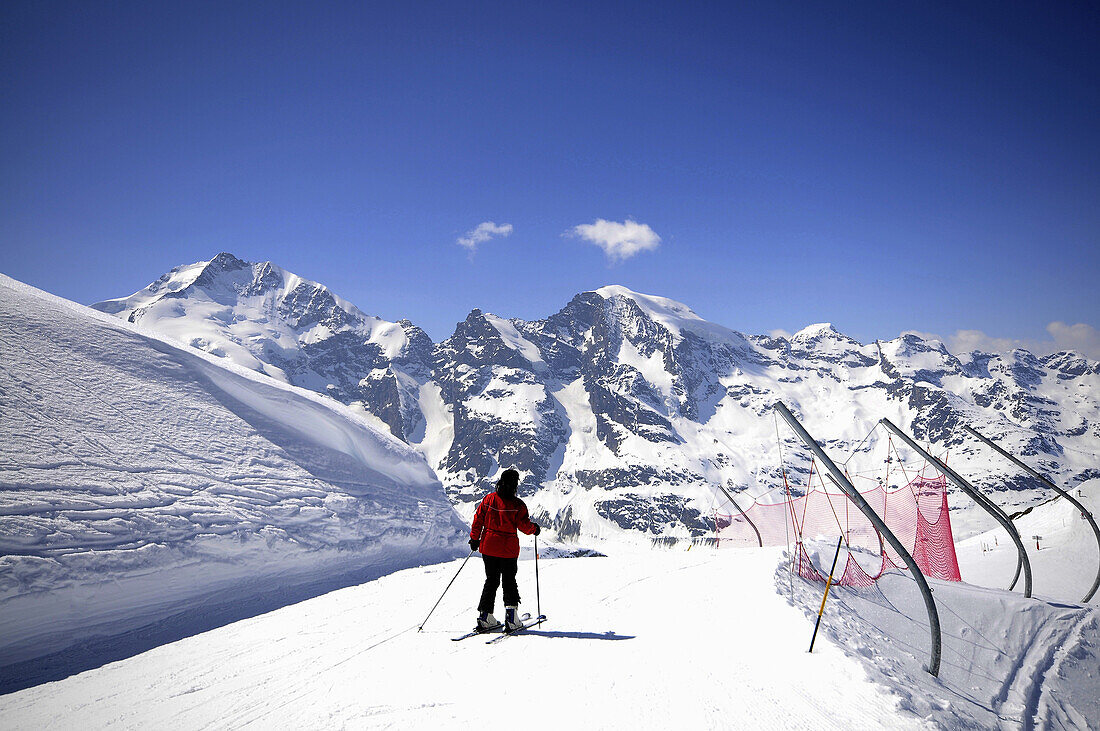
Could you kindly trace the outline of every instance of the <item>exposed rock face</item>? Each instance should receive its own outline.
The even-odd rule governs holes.
[[[507,320],[475,309],[444,342],[436,344],[407,320],[392,324],[366,315],[322,287],[267,264],[249,264],[224,253],[208,263],[180,267],[130,298],[102,303],[96,307],[175,334],[191,344],[330,396],[376,416],[394,435],[422,449],[460,510],[468,514],[504,466],[518,468],[531,512],[565,538],[619,534],[690,537],[706,534],[722,502],[716,499],[716,484],[757,496],[780,481],[780,439],[788,477],[798,480],[809,473],[806,454],[785,429],[777,430],[769,407],[781,398],[835,456],[845,458],[884,415],[951,457],[953,465],[1015,507],[1036,498],[1035,486],[964,435],[960,426],[967,422],[1070,485],[1096,474],[1100,445],[1100,365],[1070,352],[1038,358],[1029,352],[952,354],[940,343],[909,334],[865,346],[827,324],[810,326],[789,338],[745,335],[703,320],[683,304],[613,286],[578,294],[559,312],[539,321]]]

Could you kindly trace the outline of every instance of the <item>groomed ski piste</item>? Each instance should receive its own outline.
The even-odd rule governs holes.
[[[462,561],[408,569],[201,634],[75,676],[0,697],[0,718],[5,728],[377,728],[1095,728],[1100,715],[1100,608],[1043,596],[1036,598],[968,583],[932,582],[944,632],[943,664],[939,679],[924,672],[929,637],[915,585],[904,573],[891,572],[870,589],[833,588],[815,650],[806,652],[824,586],[790,576],[784,549],[715,548],[644,550],[606,545],[607,556],[539,560],[543,625],[490,646],[476,639],[449,641],[470,627],[481,578],[476,560],[471,560],[421,633],[416,628]],[[1059,583],[1075,591],[1087,586],[1095,568],[1076,547],[1092,534],[1057,501],[1033,510],[1034,519],[1050,524],[1044,547],[1034,556],[1038,576],[1059,574]],[[962,553],[964,580],[1008,581],[1011,566],[981,550]],[[522,609],[535,610],[532,551],[521,560]],[[1082,490],[1091,508],[1100,483],[1094,480]],[[832,546],[820,543],[814,560],[827,562]]]
[[[536,601],[532,540],[525,537],[520,571],[521,611],[547,614],[545,624],[490,645],[476,638],[451,642],[471,627],[482,577],[480,561],[472,557],[421,632],[417,629],[464,559],[438,560],[459,554],[463,530],[419,456],[327,400],[179,348],[170,342],[6,279],[0,282],[8,317],[3,364],[14,383],[4,400],[8,445],[37,438],[38,460],[29,465],[5,451],[5,590],[0,607],[4,667],[49,645],[84,641],[105,659],[79,672],[0,696],[0,728],[819,728],[1096,728],[1100,714],[1100,603],[1078,604],[1096,572],[1096,547],[1087,525],[1063,499],[1039,505],[1017,521],[1033,561],[1036,599],[1006,591],[1016,559],[1006,535],[996,529],[958,543],[963,583],[932,582],[943,631],[943,662],[938,679],[925,672],[929,642],[925,613],[911,577],[893,570],[869,588],[833,587],[813,654],[806,652],[825,586],[791,575],[787,549],[697,546],[650,549],[610,539],[582,546],[542,545]],[[156,641],[125,647],[112,662],[111,635],[153,620],[169,627],[182,613],[190,622]],[[282,594],[282,607],[261,613],[262,603],[216,615],[203,632],[203,614],[262,588]],[[299,601],[294,593],[317,594],[305,584],[337,569],[379,577]],[[153,440],[161,452],[148,453],[152,409],[166,410],[188,440]],[[836,538],[809,544],[815,564],[827,573]],[[1100,498],[1100,479],[1071,488],[1092,511]],[[127,521],[136,521],[157,540],[134,546]],[[57,378],[63,353],[79,359],[77,376]],[[18,415],[51,420],[50,428],[14,420]],[[92,541],[95,552],[69,547]],[[589,548],[604,556],[572,556]]]

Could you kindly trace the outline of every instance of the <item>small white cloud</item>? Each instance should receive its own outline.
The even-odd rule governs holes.
[[[1082,323],[1071,325],[1058,321],[1048,324],[1046,329],[1051,335],[1056,346],[1055,350],[1072,350],[1093,359],[1100,359],[1100,330],[1090,325]]]
[[[1070,350],[1091,359],[1100,359],[1100,330],[1090,325],[1082,323],[1068,325],[1063,322],[1057,321],[1049,324],[1046,329],[1051,336],[1051,340],[1006,338],[990,336],[979,330],[959,330],[946,338],[935,334],[915,331],[908,331],[902,334],[915,334],[926,340],[941,340],[951,352],[958,354],[967,353],[975,350],[990,353],[1007,353],[1017,348],[1021,348],[1041,356],[1061,351]]]
[[[768,335],[773,338],[780,338],[789,340],[793,336],[790,332],[780,328],[768,331]]]
[[[656,249],[661,241],[660,237],[650,226],[627,219],[624,223],[598,219],[594,223],[578,225],[571,229],[570,233],[602,248],[611,263],[621,262],[643,251]]]
[[[495,237],[505,237],[511,234],[513,230],[513,226],[507,223],[499,225],[491,221],[481,223],[476,227],[457,239],[456,243],[469,251],[472,256],[476,251],[479,244],[486,242]]]
[[[944,341],[952,352],[959,353],[970,352],[976,350],[993,353],[1006,353],[1018,348],[1023,348],[1034,352],[1038,350],[1036,341],[1028,341],[1021,339],[994,337],[978,330],[970,329],[966,330],[959,330]]]

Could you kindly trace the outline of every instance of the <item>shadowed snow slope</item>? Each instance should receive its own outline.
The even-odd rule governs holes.
[[[0,689],[53,677],[364,578],[456,555],[465,530],[430,468],[417,452],[330,399],[273,380],[217,358],[137,330],[131,325],[0,276],[0,641]],[[54,657],[35,666],[34,658]]]
[[[551,619],[538,629],[489,646],[479,637],[450,642],[470,626],[482,576],[467,566],[421,633],[416,627],[460,563],[413,568],[198,635],[80,675],[0,698],[0,721],[7,727],[281,728],[768,729],[972,728],[1085,727],[1097,719],[1097,608],[1054,604],[962,584],[934,583],[944,626],[944,665],[940,680],[922,671],[929,643],[923,608],[906,574],[893,573],[873,589],[838,589],[830,601],[813,655],[806,652],[823,585],[789,579],[781,548],[618,551],[607,557],[541,560],[541,606]],[[518,574],[525,610],[535,612],[533,561],[523,560]],[[795,607],[787,598],[793,583]]]

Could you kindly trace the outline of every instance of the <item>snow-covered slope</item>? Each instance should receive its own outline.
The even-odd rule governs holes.
[[[1089,525],[1076,508],[1063,498],[1056,498],[1037,505],[1015,519],[1014,523],[1023,539],[1033,571],[1033,592],[1035,596],[1056,600],[1080,600],[1091,587],[1100,567],[1100,547]],[[1018,552],[1004,532],[997,530],[977,535],[957,543],[956,552],[964,581],[999,588],[1007,587],[1014,576]],[[1100,479],[1093,479],[1080,484],[1072,493],[1095,514],[1100,503]],[[1100,591],[1090,602],[1100,606]]]
[[[243,613],[407,566],[449,558],[461,548],[464,528],[421,454],[329,398],[286,385],[0,276],[0,599],[0,652],[3,684],[32,671],[12,665],[106,636],[115,636],[173,617],[175,631],[187,632],[179,612],[192,612],[197,627],[220,606]]]
[[[135,296],[97,307],[185,338],[205,349],[233,358],[234,348],[247,350],[250,367],[281,372],[292,382],[326,393],[376,416],[424,454],[465,518],[503,466],[519,468],[532,513],[565,540],[696,538],[712,532],[714,510],[726,510],[716,486],[760,496],[780,483],[780,439],[788,473],[799,478],[807,469],[806,453],[786,429],[777,430],[770,408],[782,399],[837,458],[845,458],[884,415],[925,442],[1011,512],[1046,499],[1047,493],[961,431],[966,422],[1069,487],[1100,473],[1100,365],[1069,352],[1039,358],[1027,352],[951,354],[941,342],[909,334],[881,343],[862,344],[824,323],[810,326],[788,338],[745,335],[702,319],[684,304],[613,285],[576,295],[560,312],[539,321],[508,319],[474,309],[447,340],[433,345],[419,329],[403,320],[404,345],[383,348],[372,340],[376,331],[394,332],[392,326],[371,322],[326,290],[267,264],[246,264],[224,253],[210,262],[177,269]],[[305,330],[296,303],[316,298],[335,303],[326,310],[353,324]],[[953,493],[957,536],[975,535],[989,528],[993,520]],[[373,355],[332,344],[339,337],[364,341]],[[304,286],[315,295],[287,298]],[[867,453],[863,467],[886,455]]]
[[[962,584],[934,583],[944,630],[943,666],[938,680],[922,670],[930,646],[922,608],[907,574],[893,572],[871,589],[834,588],[813,654],[806,652],[824,586],[789,577],[781,549],[680,549],[668,551],[618,551],[605,558],[540,560],[542,607],[550,620],[536,630],[488,646],[479,638],[450,642],[470,627],[481,580],[478,572],[462,572],[422,633],[416,630],[428,608],[459,567],[459,562],[401,572],[209,632],[65,680],[0,697],[0,722],[12,729],[106,726],[176,728],[525,728],[722,729],[1097,728],[1099,608],[1045,602]],[[521,561],[520,585],[533,612],[533,561]]]

